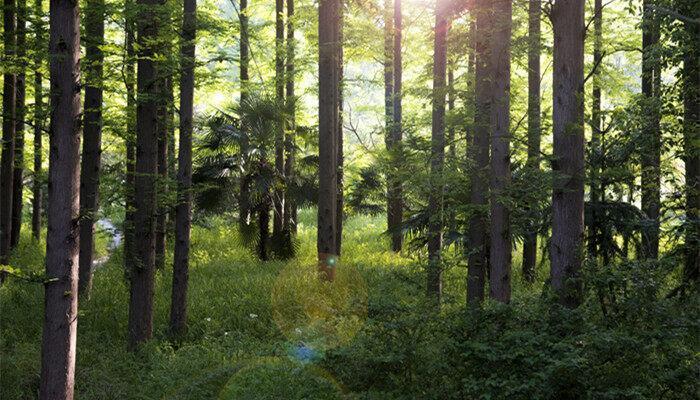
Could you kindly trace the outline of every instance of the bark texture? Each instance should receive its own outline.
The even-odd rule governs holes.
[[[8,264],[9,256],[11,245],[12,211],[14,172],[15,132],[16,76],[7,70],[3,77],[4,81],[3,85],[2,146],[2,158],[0,172],[0,264]],[[15,0],[5,0],[3,14],[3,37],[5,62],[11,63],[15,55],[15,30],[16,26],[15,13]]]
[[[89,298],[92,282],[92,270],[94,250],[94,226],[98,209],[99,183],[101,159],[102,116],[103,82],[103,65],[104,57],[101,48],[104,42],[104,0],[89,0],[85,12],[85,45],[86,49],[85,66],[86,77],[84,107],[84,136],[82,150],[80,196],[81,211],[80,230],[80,247],[79,290],[82,297]]]
[[[39,392],[39,399],[72,399],[74,392],[78,306],[79,209],[79,179],[81,118],[80,73],[80,19],[77,1],[55,0],[50,2],[50,45],[51,119],[50,126],[48,228],[46,251],[46,274],[48,281],[44,284],[45,292],[41,366],[41,382]]]
[[[26,92],[26,63],[25,59],[26,55],[26,20],[28,16],[26,5],[26,0],[17,0],[17,27],[16,31],[17,57],[16,93],[15,112],[15,153],[13,177],[12,225],[11,248],[15,248],[19,243],[22,225],[23,203],[24,175],[25,126],[26,110],[25,104]]]
[[[294,0],[287,0],[287,21],[286,64],[285,68],[286,80],[285,84],[287,109],[290,114],[288,119],[287,134],[285,142],[285,176],[288,189],[294,186],[294,168],[296,152],[296,138],[295,87],[295,50],[296,44],[294,36],[295,29],[294,28]],[[285,200],[285,208],[283,218],[283,223],[284,229],[290,233],[296,233],[297,217],[297,206],[295,200],[288,190]]]
[[[583,122],[584,14],[584,0],[558,0],[553,4],[551,14],[554,32],[553,124],[554,158],[552,165],[555,176],[552,203],[552,233],[550,253],[551,259],[551,284],[560,302],[567,307],[576,307],[580,303],[581,295],[580,272],[582,260],[582,251],[584,204],[584,145]]]
[[[284,36],[284,0],[275,0],[275,93],[277,103],[281,110],[284,105],[285,77]],[[285,192],[280,188],[276,188],[273,195],[273,237],[280,240],[283,233],[285,204]],[[284,177],[285,173],[285,161],[284,157],[285,153],[285,129],[284,118],[281,118],[276,127],[275,138],[275,168],[279,176]]]
[[[35,37],[33,45],[34,49],[33,65],[34,69],[34,108],[33,121],[34,125],[33,132],[33,144],[34,156],[33,163],[32,196],[32,237],[37,240],[40,239],[42,219],[42,179],[43,175],[42,160],[42,132],[44,125],[43,84],[42,68],[43,62],[42,52],[40,50],[44,44],[44,31],[45,29],[41,20],[36,18],[34,22],[34,31]],[[42,0],[35,0],[34,5],[34,16],[43,14]]]
[[[392,111],[393,122],[391,132],[391,153],[392,169],[399,168],[398,163],[400,159],[402,136],[402,32],[403,27],[401,0],[394,0],[393,71],[394,84],[393,85],[393,113]],[[401,180],[395,175],[390,175],[388,181],[388,226],[391,231],[391,246],[393,251],[397,252],[401,251],[403,244],[403,236],[400,228],[402,224],[403,216],[403,190]]]

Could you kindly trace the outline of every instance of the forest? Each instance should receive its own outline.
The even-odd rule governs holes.
[[[2,77],[2,149],[0,161],[0,398],[4,400],[139,399],[555,399],[699,399],[700,395],[700,0],[4,0],[0,64]]]

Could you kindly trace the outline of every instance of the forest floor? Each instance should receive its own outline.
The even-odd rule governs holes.
[[[218,218],[199,223],[193,228],[188,310],[189,332],[176,342],[167,337],[171,268],[156,273],[154,339],[134,354],[126,351],[128,293],[120,247],[95,274],[92,298],[80,304],[76,381],[76,399],[392,399],[507,398],[511,399],[562,398],[578,392],[584,398],[652,398],[662,392],[669,398],[685,398],[695,390],[691,379],[697,372],[697,308],[679,309],[674,302],[649,300],[653,307],[637,302],[632,321],[622,307],[614,323],[603,323],[597,305],[584,306],[580,312],[552,311],[551,304],[541,299],[541,285],[525,286],[514,276],[514,301],[511,307],[488,303],[482,311],[464,309],[466,268],[458,252],[447,252],[444,305],[440,313],[424,301],[424,260],[389,253],[383,216],[357,216],[347,219],[337,289],[324,293],[326,300],[313,295],[294,276],[315,270],[315,212],[304,209],[300,214],[298,258],[288,261],[259,262],[250,250],[241,245],[235,224]],[[40,284],[13,280],[0,289],[1,331],[0,396],[3,400],[36,398],[39,382],[43,292]],[[41,272],[44,246],[25,237],[15,257],[15,265]],[[107,253],[109,235],[101,234],[98,241],[98,257]],[[330,325],[322,323],[330,314],[342,316]],[[299,305],[306,321],[299,320]]]

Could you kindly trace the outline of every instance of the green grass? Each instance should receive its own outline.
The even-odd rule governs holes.
[[[383,216],[355,216],[346,221],[341,269],[348,272],[346,283],[337,289],[313,287],[288,279],[316,269],[314,210],[303,210],[300,214],[298,258],[288,261],[261,262],[240,244],[235,225],[219,217],[193,228],[187,336],[174,343],[166,335],[170,297],[171,269],[157,272],[154,339],[135,354],[125,351],[129,293],[119,248],[95,274],[92,298],[80,306],[76,379],[76,399],[276,399],[507,398],[512,399],[563,398],[574,393],[581,398],[657,398],[662,392],[666,398],[687,398],[693,391],[692,377],[697,374],[697,307],[688,307],[670,300],[630,297],[629,304],[622,302],[618,316],[603,318],[592,298],[576,313],[558,309],[541,296],[541,285],[523,286],[514,268],[514,304],[506,307],[488,302],[482,311],[464,309],[466,267],[458,251],[446,252],[445,305],[438,315],[424,299],[424,256],[417,252],[411,257],[389,253]],[[11,280],[0,289],[1,334],[0,399],[36,399],[39,380],[43,293],[40,284]],[[25,237],[12,262],[19,268],[41,270],[44,246]],[[294,319],[300,309],[313,324]],[[106,250],[107,237],[100,238],[97,252]],[[304,329],[280,329],[287,321]],[[341,316],[326,324],[320,316]]]

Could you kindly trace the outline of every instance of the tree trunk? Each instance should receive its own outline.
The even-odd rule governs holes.
[[[84,139],[82,153],[80,196],[81,209],[80,232],[80,246],[79,289],[81,296],[89,298],[92,285],[92,271],[94,248],[94,225],[98,209],[99,183],[101,160],[101,140],[102,132],[103,64],[104,58],[101,48],[104,41],[104,0],[90,0],[87,4],[85,12],[85,37],[86,46],[85,69],[86,75],[84,109]]]
[[[13,177],[12,226],[11,248],[15,248],[19,243],[22,224],[24,176],[24,151],[25,143],[24,134],[26,111],[25,103],[26,93],[26,64],[25,60],[26,52],[26,23],[27,15],[26,0],[17,0],[17,32],[16,41],[19,72],[16,77],[15,134],[15,155]]]
[[[282,108],[284,104],[285,78],[284,39],[284,0],[275,0],[276,11],[275,26],[275,91],[278,107]],[[275,189],[273,196],[273,237],[280,241],[283,233],[285,202],[285,191],[280,189]],[[275,168],[279,176],[284,177],[285,173],[284,158],[285,126],[282,118],[276,126],[275,139]]]
[[[511,292],[511,271],[512,255],[510,225],[510,211],[505,198],[511,180],[510,159],[510,48],[512,5],[511,0],[497,0],[493,2],[494,20],[491,53],[492,98],[491,105],[491,176],[490,183],[491,201],[490,248],[490,297],[504,303],[510,302]]]
[[[569,307],[577,307],[581,299],[581,285],[579,279],[581,264],[584,204],[584,188],[583,82],[584,38],[584,0],[556,0],[551,11],[554,34],[553,123],[554,159],[552,163],[555,181],[553,189],[552,207],[551,270],[551,284],[561,303]]]
[[[239,103],[242,104],[246,103],[248,98],[249,64],[249,28],[248,5],[248,0],[240,0],[240,12],[239,14],[240,28],[239,78],[240,82],[240,98]],[[248,188],[243,179],[240,186],[239,203],[239,223],[246,225],[250,223],[252,215],[252,211],[250,207]],[[242,123],[241,129],[245,134],[246,126]]]
[[[43,332],[41,380],[39,394],[39,399],[72,399],[74,391],[78,306],[79,211],[81,99],[80,92],[80,20],[78,3],[74,1],[56,0],[50,2],[50,48],[51,116],[50,129],[48,225],[46,252],[46,273]]]
[[[391,169],[399,168],[402,134],[402,25],[403,27],[402,15],[401,0],[394,0],[393,75],[394,80],[393,89],[394,94],[393,101],[392,147],[390,150]],[[389,227],[392,233],[391,234],[392,249],[395,253],[401,251],[403,243],[403,236],[401,230],[403,213],[402,184],[398,177],[394,176],[388,182],[389,189],[388,192],[388,211]]]
[[[393,58],[395,54],[393,50],[394,42],[394,36],[396,33],[392,19],[392,0],[385,0],[384,9],[384,87],[385,91],[384,95],[385,105],[385,144],[389,157],[390,161],[386,176],[387,178],[387,228],[391,235],[392,239],[392,250],[396,251],[394,244],[394,237],[396,234],[396,230],[401,228],[396,223],[396,216],[393,208],[395,201],[395,187],[397,179],[396,164],[395,160],[397,157],[394,143],[395,139],[395,130],[394,125],[396,122],[394,115],[396,96],[394,85],[395,81],[394,74],[394,70],[395,64]]]
[[[600,218],[598,210],[602,203],[603,192],[601,178],[603,156],[602,137],[602,117],[601,106],[602,98],[600,76],[600,69],[599,65],[602,61],[602,15],[603,11],[602,0],[595,0],[594,7],[594,65],[598,66],[593,75],[591,122],[591,148],[593,156],[591,160],[590,199],[593,207],[588,225],[588,236],[587,245],[589,257],[593,260],[597,260],[602,233],[599,221]]]
[[[529,4],[528,59],[528,150],[527,167],[539,172],[540,164],[541,130],[541,115],[540,78],[541,70],[540,63],[541,41],[541,0],[531,0]],[[536,225],[531,225],[526,232],[523,245],[523,257],[522,272],[524,280],[530,283],[534,282],[535,276],[535,268],[537,260],[537,248],[538,230]]]
[[[288,185],[293,185],[294,175],[294,168],[296,149],[296,143],[295,96],[294,58],[295,52],[294,25],[294,0],[287,0],[287,40],[286,47],[287,51],[286,66],[286,99],[287,109],[290,114],[289,121],[287,137],[285,143],[286,152],[285,169],[285,177]],[[283,223],[284,229],[290,233],[296,233],[297,225],[297,206],[293,196],[287,195],[285,198],[285,208],[283,218]]]
[[[169,69],[166,61],[159,64],[163,71],[159,71],[160,78],[158,83],[160,92],[158,101],[159,105],[158,132],[157,144],[158,150],[158,171],[157,188],[158,206],[156,220],[155,255],[155,264],[157,269],[162,270],[165,264],[167,225],[168,203],[167,205],[168,183],[168,164],[169,160],[168,151],[168,139],[170,128],[168,115],[170,108],[168,103],[169,99],[168,92],[172,92],[172,79],[168,76],[163,76]]]
[[[337,52],[338,74],[338,84],[336,88],[338,101],[337,128],[337,172],[336,176],[337,180],[337,185],[336,228],[336,238],[335,242],[336,248],[336,256],[341,257],[343,224],[344,220],[344,172],[343,168],[344,160],[344,146],[343,109],[344,105],[343,88],[344,70],[343,47],[343,34],[344,12],[343,0],[339,0],[338,10],[339,14],[337,37],[338,48]]]
[[[261,261],[268,261],[269,224],[270,220],[270,205],[268,200],[263,200],[261,204],[258,207],[258,223],[259,227],[258,248],[258,256]]]
[[[35,34],[34,51],[34,111],[33,120],[34,126],[33,130],[34,135],[33,142],[34,155],[33,166],[32,209],[32,235],[34,239],[39,240],[41,235],[42,211],[42,132],[44,125],[43,92],[43,84],[42,69],[43,59],[41,50],[45,44],[44,39],[44,28],[40,18],[43,14],[42,0],[35,0],[34,9],[35,20],[34,25]]]
[[[133,14],[135,10],[135,5],[132,0],[128,0],[125,6],[126,10],[125,23],[125,77],[126,101],[126,134],[125,138],[126,156],[125,195],[124,242],[124,269],[129,272],[134,264],[134,220],[135,200],[134,195],[136,151],[135,147],[136,133],[135,123],[136,119],[136,104],[135,81],[136,76],[134,43],[135,37],[135,19]]]
[[[641,202],[641,207],[647,219],[641,237],[642,241],[640,255],[642,259],[658,259],[659,243],[660,189],[660,169],[661,147],[660,116],[659,98],[660,92],[660,65],[657,50],[659,35],[658,21],[654,11],[651,7],[653,0],[645,0],[642,27],[643,56],[642,63],[642,93],[644,97],[645,108],[644,119],[644,133],[643,150],[641,154],[642,179],[641,186],[642,195]]]
[[[3,126],[2,149],[2,164],[0,170],[0,264],[8,264],[9,256],[11,245],[12,211],[14,172],[15,134],[16,76],[6,71],[4,75],[3,94]],[[4,29],[3,34],[5,62],[11,63],[15,54],[15,29],[16,25],[15,16],[15,0],[4,0],[3,21]],[[4,279],[0,275],[0,282]]]
[[[317,247],[319,263],[319,271],[323,278],[332,280],[337,255],[336,238],[337,225],[338,185],[338,125],[340,109],[339,88],[341,76],[339,69],[339,56],[342,50],[339,41],[341,0],[320,0],[319,8],[319,167],[318,229],[317,236]]]
[[[685,27],[687,38],[684,56],[683,77],[684,105],[684,128],[686,183],[686,256],[684,270],[684,282],[697,284],[700,279],[700,223],[698,222],[700,206],[700,147],[697,142],[700,138],[700,25],[686,22]],[[690,18],[698,18],[700,13],[697,8],[680,11]]]
[[[469,227],[469,247],[467,293],[468,303],[473,305],[478,304],[484,300],[485,270],[488,258],[488,250],[486,238],[487,217],[486,210],[488,195],[488,179],[490,115],[490,105],[491,80],[488,75],[489,62],[488,58],[491,32],[491,14],[487,0],[478,0],[474,11],[476,24],[474,32],[475,50],[475,106],[474,129],[472,141],[468,147],[472,166],[470,202],[475,210],[470,218]]]
[[[182,70],[180,84],[180,131],[178,159],[178,199],[175,212],[175,244],[170,317],[170,332],[175,336],[181,336],[187,331],[187,300],[190,244],[191,218],[192,156],[193,111],[195,77],[194,73],[195,59],[195,40],[197,27],[196,10],[196,0],[185,0],[183,11],[181,58]]]
[[[158,82],[155,62],[153,58],[155,51],[153,43],[158,35],[157,13],[161,0],[138,0],[139,9],[137,27],[138,54],[137,85],[135,189],[134,237],[139,239],[134,242],[134,260],[130,273],[131,285],[129,315],[129,346],[133,351],[141,343],[151,338],[153,329],[153,298],[154,292],[156,201],[156,179],[158,171]]]
[[[443,172],[445,153],[445,115],[447,40],[448,21],[447,14],[447,2],[443,0],[437,0],[435,19],[433,71],[433,97],[431,143],[430,172],[430,193],[428,203],[429,214],[428,235],[428,254],[429,260],[427,282],[427,293],[439,306],[442,293],[442,263],[441,256],[443,229],[443,195],[444,189]]]

